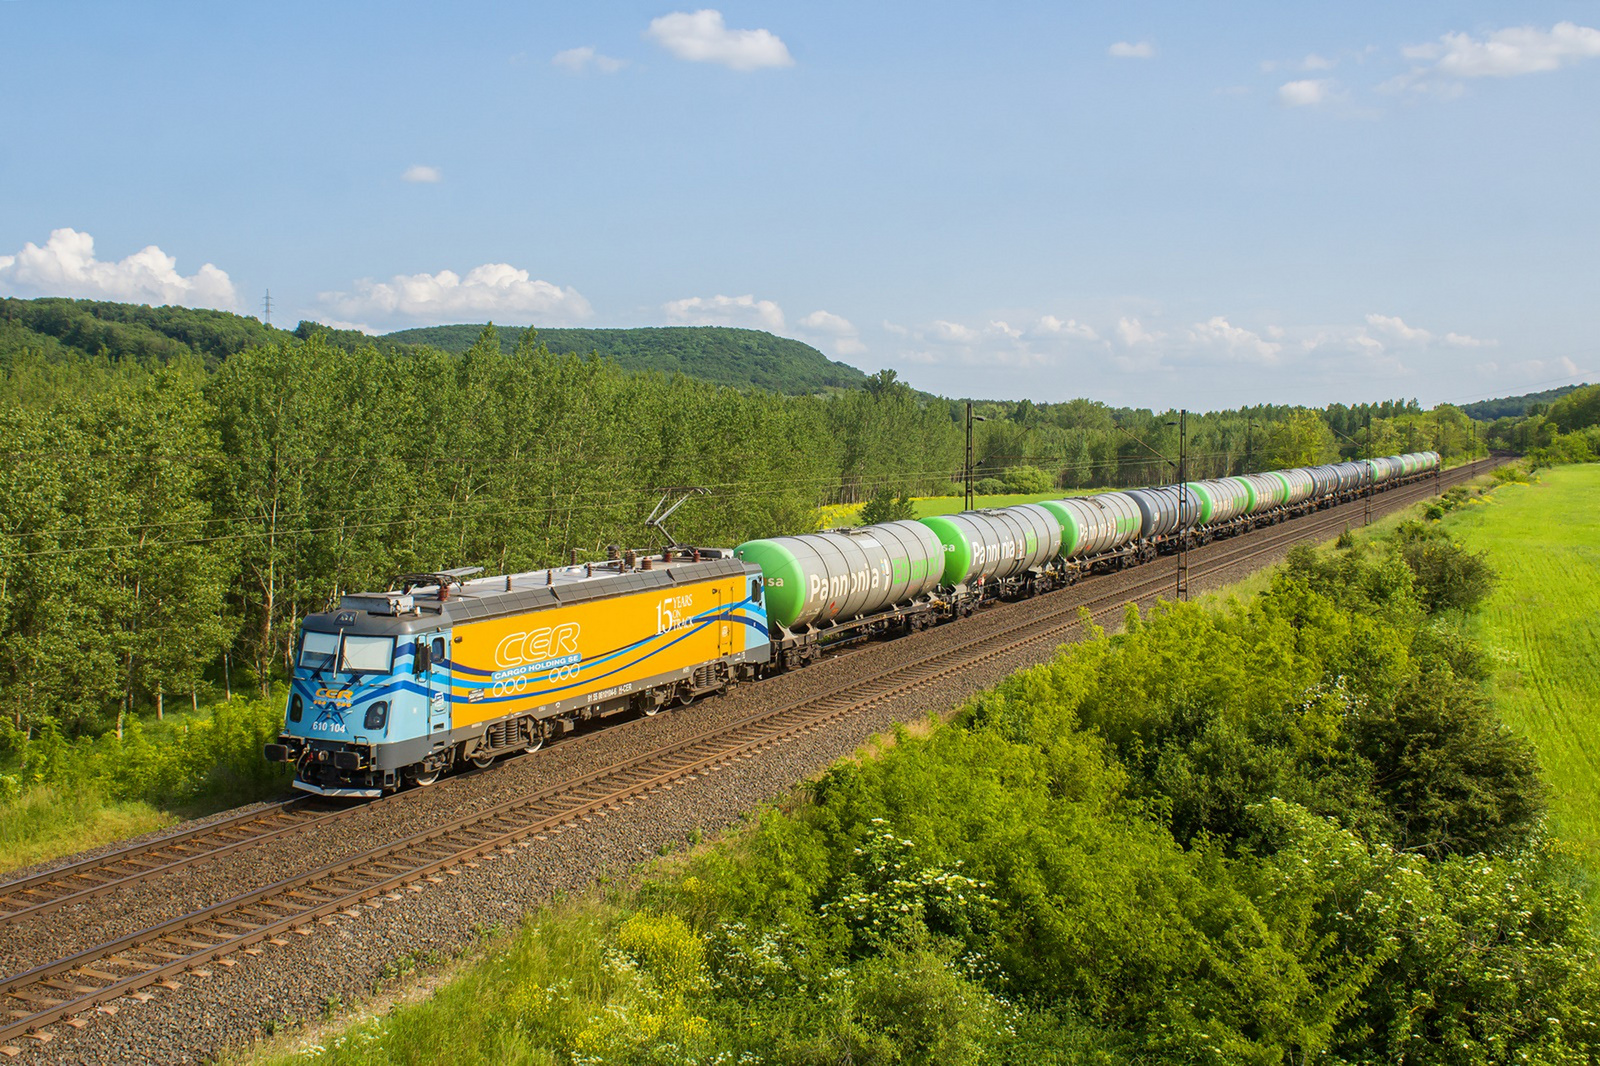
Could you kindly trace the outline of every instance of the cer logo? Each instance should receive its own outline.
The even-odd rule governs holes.
[[[526,632],[514,632],[503,638],[496,647],[495,658],[497,666],[504,667],[544,661],[550,659],[578,653],[577,642],[580,630],[579,623],[565,623],[558,626]]]

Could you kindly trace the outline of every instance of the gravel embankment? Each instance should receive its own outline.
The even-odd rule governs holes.
[[[1020,668],[1045,660],[1078,626],[1073,621],[1008,654],[775,745],[764,754],[673,785],[533,842],[450,870],[436,883],[427,881],[360,907],[359,917],[336,916],[309,930],[237,955],[147,994],[116,1001],[114,1014],[93,1014],[81,1028],[57,1023],[46,1044],[29,1037],[15,1041],[21,1062],[186,1063],[207,1061],[225,1047],[249,1043],[271,1026],[322,1018],[331,1006],[365,998],[406,959],[470,949],[486,926],[513,923],[556,892],[579,889],[700,834],[718,833],[895,723],[944,712]],[[991,632],[1104,594],[1111,581],[1140,579],[1174,564],[1166,558],[1128,574],[1094,579],[1054,596],[991,608],[964,622],[849,652],[797,673],[735,688],[728,695],[649,719],[628,721],[556,744],[535,754],[366,806],[353,816],[260,846],[247,847],[0,932],[0,969],[11,974],[66,955],[457,817],[596,770],[626,758],[846,682],[868,679],[905,662],[971,643]],[[1202,575],[1207,560],[1238,549],[1237,539],[1191,552],[1191,591],[1197,594],[1226,584],[1282,557],[1288,549]],[[1361,504],[1346,505],[1358,525]],[[1121,615],[1113,609],[1101,621],[1114,623]]]

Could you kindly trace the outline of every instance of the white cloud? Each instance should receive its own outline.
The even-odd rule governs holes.
[[[573,73],[582,73],[592,68],[603,74],[613,74],[627,65],[625,60],[604,55],[591,46],[582,46],[557,52],[551,60],[552,64]]]
[[[396,275],[385,283],[364,279],[355,283],[353,292],[327,292],[319,294],[321,303],[347,318],[396,316],[441,322],[452,318],[512,315],[553,325],[585,319],[593,312],[588,301],[574,289],[531,278],[529,272],[503,263],[475,266],[464,277],[446,269],[434,274]]]
[[[1332,81],[1325,79],[1307,79],[1288,82],[1279,87],[1278,96],[1281,103],[1289,107],[1312,106],[1326,102],[1332,94]]]
[[[1224,316],[1214,316],[1208,320],[1189,327],[1187,334],[1189,340],[1202,348],[1221,353],[1233,361],[1273,364],[1277,362],[1283,346],[1279,343],[1266,340],[1256,333],[1233,325]]]
[[[1572,358],[1563,356],[1552,360],[1537,359],[1521,361],[1510,365],[1507,369],[1510,374],[1515,375],[1522,381],[1537,378],[1542,382],[1551,382],[1566,378],[1588,375],[1588,371],[1580,370]]]
[[[1426,344],[1433,339],[1433,335],[1429,330],[1408,326],[1399,316],[1387,316],[1376,314],[1369,314],[1365,317],[1368,325],[1401,341]]]
[[[1091,341],[1099,341],[1099,336],[1093,328],[1070,318],[1064,320],[1052,315],[1045,315],[1038,320],[1030,331],[1033,335],[1057,337],[1068,339]]]
[[[905,361],[942,365],[988,367],[1034,367],[1058,364],[1082,351],[1082,345],[1092,345],[1100,351],[1106,347],[1093,328],[1072,318],[1043,315],[1024,325],[993,318],[981,327],[948,320],[935,320],[926,326],[911,329],[885,322],[886,331],[916,344],[916,348],[901,349],[900,356]]]
[[[1439,41],[1401,49],[1406,58],[1432,63],[1432,69],[1441,75],[1453,78],[1504,77],[1556,70],[1563,66],[1600,56],[1600,30],[1562,21],[1546,31],[1530,26],[1516,27],[1495,31],[1480,41],[1464,33],[1446,33]]]
[[[183,276],[176,269],[177,260],[153,244],[117,262],[97,260],[92,235],[69,228],[53,230],[43,248],[28,241],[17,254],[0,256],[0,290],[25,295],[107,299],[126,302],[234,309],[239,301],[228,273],[207,262],[193,275]]]
[[[1474,337],[1453,332],[1447,332],[1443,339],[1444,344],[1454,347],[1479,347],[1494,346],[1499,342]]]
[[[1153,343],[1165,337],[1164,333],[1154,333],[1147,330],[1137,318],[1121,317],[1116,330],[1117,337],[1124,346],[1131,347]]]
[[[1113,57],[1122,58],[1148,59],[1153,57],[1155,53],[1154,46],[1148,41],[1141,41],[1134,43],[1124,41],[1115,43],[1108,48],[1108,54]]]
[[[1319,55],[1315,53],[1310,53],[1299,64],[1299,69],[1306,71],[1323,71],[1333,69],[1336,65],[1336,61]]]
[[[331,329],[356,331],[370,335],[377,335],[383,332],[368,324],[329,317],[323,317],[318,320],[320,324]]]
[[[442,173],[438,168],[426,165],[416,164],[406,169],[401,176],[401,180],[412,183],[439,183],[442,179]]]
[[[970,344],[978,340],[980,335],[978,331],[965,325],[944,320],[936,320],[932,325],[932,337],[937,340],[962,344]]]
[[[692,297],[668,302],[662,306],[669,322],[681,325],[717,325],[759,329],[775,332],[783,330],[785,323],[784,313],[777,304],[769,300],[758,300],[749,294],[731,297],[720,294],[712,297]]]
[[[675,12],[652,20],[646,35],[678,58],[689,61],[715,63],[740,71],[792,66],[794,61],[783,41],[766,29],[730,30],[725,25],[723,15],[715,9],[704,9],[692,13]]]
[[[859,331],[849,320],[824,310],[818,309],[798,320],[797,327],[801,332],[820,336],[826,339],[826,343],[839,355],[855,355],[863,353],[867,350],[859,335]]]

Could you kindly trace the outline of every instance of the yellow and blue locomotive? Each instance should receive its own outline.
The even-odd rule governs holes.
[[[296,654],[283,735],[266,749],[267,758],[296,764],[295,787],[326,796],[374,797],[408,784],[427,784],[462,761],[484,766],[503,753],[531,750],[589,718],[629,709],[649,714],[753,676],[771,655],[760,568],[716,551],[684,550],[497,577],[477,577],[478,568],[405,576],[387,592],[343,596],[335,610],[305,618]]]

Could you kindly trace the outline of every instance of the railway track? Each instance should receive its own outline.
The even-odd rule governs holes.
[[[70,1018],[150,986],[177,988],[174,978],[189,971],[201,975],[208,964],[233,965],[236,952],[258,953],[260,943],[285,943],[284,935],[302,933],[381,896],[395,901],[438,881],[462,864],[533,844],[549,835],[629,806],[639,796],[696,776],[706,776],[768,748],[936,680],[1063,634],[1085,606],[1095,618],[1159,596],[1172,588],[1171,575],[1142,566],[1097,580],[1087,603],[1079,597],[1042,616],[1008,625],[963,647],[919,657],[869,679],[844,683],[612,764],[583,776],[489,807],[0,980],[0,1041]],[[283,804],[0,887],[0,901],[37,889],[48,896],[11,913],[8,918],[34,915],[122,884],[341,816],[346,810],[316,810],[301,800]],[[1349,524],[1364,509],[1359,500],[1203,548],[1189,566],[1192,579],[1233,569],[1298,541],[1323,539]],[[1486,460],[1384,494],[1374,500],[1375,510],[1392,511],[1483,472]],[[47,878],[69,876],[101,884],[64,889],[40,889]]]

